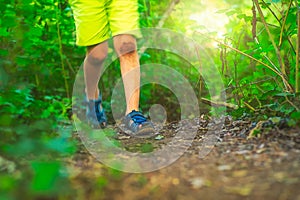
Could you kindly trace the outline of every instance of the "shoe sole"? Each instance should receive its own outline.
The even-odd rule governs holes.
[[[95,125],[92,123],[88,123],[89,125],[90,126],[94,129],[102,129],[106,128],[107,124],[106,122],[101,122],[103,123],[100,123],[96,125]]]
[[[136,137],[139,138],[148,138],[152,137],[156,135],[156,132],[154,128],[152,127],[142,127],[138,132],[134,133],[131,132],[130,136]]]

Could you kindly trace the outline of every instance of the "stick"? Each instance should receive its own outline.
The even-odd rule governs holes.
[[[205,104],[217,107],[225,107],[236,110],[238,107],[237,105],[229,103],[223,102],[219,102],[210,100],[205,98],[201,98],[201,100],[200,98],[201,102],[205,103]]]
[[[281,26],[280,38],[279,42],[279,46],[283,45],[282,44],[282,41],[284,29],[288,15],[292,4],[293,0],[290,1],[290,2],[285,16],[283,22]]]

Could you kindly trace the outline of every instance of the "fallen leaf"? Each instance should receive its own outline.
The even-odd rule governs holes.
[[[246,186],[234,187],[225,187],[225,192],[234,194],[238,194],[242,196],[247,196],[252,192],[253,186],[251,185],[244,185]]]
[[[174,185],[178,185],[180,182],[178,178],[174,178],[173,180],[172,178],[172,184]]]
[[[228,165],[220,165],[219,167],[218,165],[218,170],[221,171],[231,170],[232,168],[232,166]]]
[[[238,171],[234,171],[232,174],[233,177],[245,177],[247,174],[247,170],[236,170]]]
[[[203,178],[199,177],[192,179],[191,182],[192,186],[194,189],[198,189],[204,186],[205,186],[205,180]]]
[[[163,135],[159,135],[154,138],[156,140],[160,140],[164,139],[164,136]]]

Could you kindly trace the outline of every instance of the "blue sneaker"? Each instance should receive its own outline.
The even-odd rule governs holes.
[[[100,94],[97,100],[86,100],[86,115],[88,123],[94,127],[95,128],[102,128],[106,126],[107,119],[106,116],[105,112],[102,106],[102,98]]]
[[[124,119],[124,123],[126,128],[130,130],[132,134],[133,135],[137,137],[143,137],[152,136],[155,134],[155,130],[153,125],[151,121],[147,120],[147,119],[141,112],[133,110],[133,111],[126,115]]]

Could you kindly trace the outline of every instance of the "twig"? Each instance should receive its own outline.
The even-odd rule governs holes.
[[[39,87],[40,84],[38,75],[37,74],[36,72],[35,75],[36,86]]]
[[[62,71],[62,75],[64,79],[65,86],[66,92],[67,97],[69,98],[70,96],[68,83],[66,75],[64,60],[63,55],[63,50],[61,34],[60,30],[59,21],[56,24],[57,29],[57,33],[59,48],[60,59],[61,63]],[[58,0],[58,6],[56,12],[56,17],[58,21],[60,17],[59,11],[60,13],[61,7],[60,0]]]
[[[221,71],[224,76],[225,67],[224,60],[224,55],[223,51],[224,53],[224,48],[221,48],[220,54],[220,58],[222,65]]]
[[[260,108],[262,107],[262,103],[261,102],[257,96],[255,96],[255,98],[259,105],[259,109]]]
[[[283,22],[281,26],[281,30],[280,34],[279,45],[280,47],[282,45],[282,41],[284,29],[288,15],[292,4],[293,0],[290,0],[290,2],[288,8],[286,12],[286,14],[283,20]]]
[[[65,60],[67,64],[67,65],[72,72],[74,75],[75,73],[75,71],[72,66],[68,59],[65,59]]]
[[[289,100],[287,96],[285,96],[287,102],[291,105],[298,111],[300,110],[294,103]]]
[[[197,86],[199,82],[199,92],[201,96],[202,93],[202,88],[203,84],[202,86],[203,81],[202,80],[201,75],[203,71],[203,68],[200,55],[199,52],[199,47],[196,45],[195,45],[197,57],[199,62],[199,70],[200,74],[199,77],[199,81],[197,82]]]
[[[262,53],[264,57],[273,67],[274,68],[278,71],[280,70],[277,68],[277,67],[272,61],[266,54],[265,52],[263,53]],[[255,39],[254,37],[254,41],[257,43],[255,44],[260,44],[257,37]],[[260,47],[259,48],[260,50],[264,50]]]
[[[202,102],[209,105],[219,107],[226,107],[231,109],[235,109],[234,110],[238,108],[238,106],[234,104],[225,102],[219,102],[210,100],[205,98],[202,98],[200,99],[201,101]]]
[[[273,5],[278,12],[281,13],[281,11],[277,6],[277,4],[273,4]]]
[[[279,19],[272,9],[271,9],[267,3],[266,4],[264,0],[262,0],[262,3],[265,4],[263,5],[267,7],[267,8],[272,14],[280,24],[281,26],[281,23]]]
[[[257,20],[256,11],[254,3],[253,2],[252,11],[252,16],[253,14],[252,23],[252,37],[255,38],[256,38],[257,34],[256,36],[257,30]]]
[[[264,82],[271,80],[274,80],[273,76],[272,78],[270,78],[262,80],[258,80],[258,81],[246,84],[245,84],[241,86],[235,87],[237,86],[232,86],[224,89],[224,91],[230,90],[231,89],[235,89],[239,87],[241,88],[256,84]]]
[[[255,112],[257,110],[251,106],[251,105],[246,102],[243,102],[246,106],[247,107],[251,110]]]

